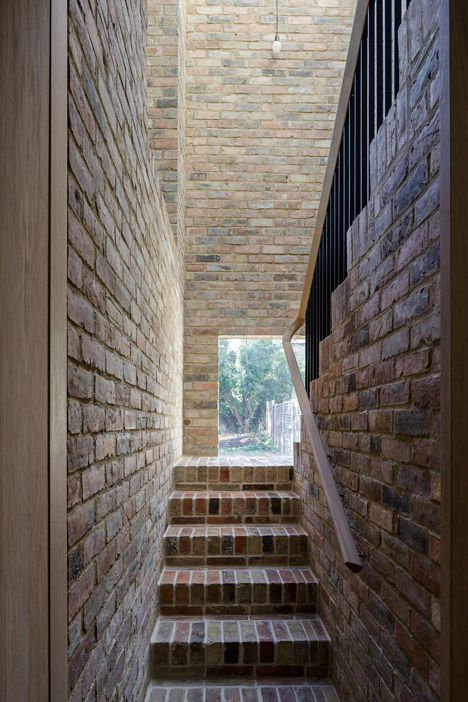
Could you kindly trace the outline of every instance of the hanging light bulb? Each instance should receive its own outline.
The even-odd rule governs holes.
[[[279,38],[279,35],[276,35],[272,45],[272,49],[274,57],[279,57],[280,52],[282,47],[281,42]]]
[[[282,46],[279,36],[279,19],[278,4],[278,0],[276,0],[276,34],[272,46],[273,57],[278,58],[280,54]]]

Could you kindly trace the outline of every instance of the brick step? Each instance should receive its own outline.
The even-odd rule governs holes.
[[[151,659],[152,677],[159,679],[207,679],[215,677],[227,677],[262,678],[276,676],[315,678],[328,676],[329,637],[319,617],[313,615],[305,616],[291,616],[284,615],[277,617],[190,617],[180,618],[159,617],[151,639]]]
[[[308,564],[308,537],[306,532],[299,524],[257,525],[246,525],[170,525],[164,535],[165,565],[195,566],[220,565],[238,566],[273,565],[283,566]]]
[[[299,496],[293,492],[287,491],[189,491],[174,491],[171,495],[169,501],[169,516],[172,524],[197,523],[215,524],[236,523],[284,523],[297,521],[301,507]]]
[[[293,478],[293,467],[290,463],[272,466],[258,465],[198,465],[188,465],[184,463],[179,463],[174,470],[175,489],[180,490],[227,490],[231,491],[248,490],[291,490]]]
[[[214,682],[151,683],[144,702],[340,702],[334,687],[329,681],[313,683],[296,681],[292,682],[279,679],[279,680],[240,682]]]
[[[310,567],[274,568],[216,568],[204,568],[188,570],[177,568],[164,568],[158,584],[159,592],[160,612],[164,615],[191,615],[215,614],[226,615],[249,614],[310,613],[315,612],[317,593],[317,581]]]

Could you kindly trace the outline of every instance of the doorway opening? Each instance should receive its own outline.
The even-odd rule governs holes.
[[[292,456],[293,442],[300,440],[300,412],[280,338],[251,337],[235,338],[219,338],[218,352],[219,362],[219,401],[218,440],[219,454],[241,454],[256,455],[273,453]],[[293,344],[302,375],[305,367],[305,347],[303,339],[299,339]]]

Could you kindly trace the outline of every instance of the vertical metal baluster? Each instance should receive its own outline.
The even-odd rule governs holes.
[[[342,140],[340,151],[339,165],[338,192],[337,193],[338,209],[337,207],[338,214],[336,232],[335,255],[335,287],[340,283],[339,274],[338,249],[341,241],[345,252],[345,260],[347,255],[346,239],[343,233],[344,229],[343,198],[344,168],[343,170],[344,141]]]
[[[354,183],[355,191],[355,219],[361,211],[361,205],[362,201],[361,194],[361,169],[362,165],[361,154],[361,134],[362,124],[361,99],[362,95],[361,88],[361,72],[362,64],[361,60],[362,50],[362,45],[361,43],[358,61],[356,69],[355,82],[356,87],[355,102],[356,123],[355,128],[355,179]]]
[[[319,250],[317,264],[317,269],[316,273],[317,277],[317,311],[316,334],[315,342],[314,347],[314,378],[316,378],[318,373],[318,360],[317,353],[320,334],[321,324],[321,263],[322,265],[321,257],[322,250],[320,246]]]
[[[398,93],[400,85],[399,64],[400,64],[399,55],[398,30],[401,24],[402,14],[402,0],[395,0],[394,9],[394,100]]]
[[[377,132],[383,122],[384,106],[384,51],[383,12],[383,0],[376,0],[376,32],[375,36],[376,52],[376,130]]]
[[[312,287],[311,289],[306,314],[306,330],[305,351],[306,355],[305,362],[305,382],[307,391],[309,394],[309,386],[311,378],[311,360],[312,356],[311,347],[311,343],[313,332],[311,325],[311,317],[312,295]]]
[[[324,314],[324,246],[325,240],[323,236],[322,238],[319,253],[320,257],[319,264],[319,320],[320,320],[317,344],[317,366],[319,361],[318,356],[318,351],[323,332]],[[326,234],[326,220],[325,218],[324,229],[324,234]]]
[[[330,259],[329,270],[328,313],[327,336],[331,333],[331,294],[334,288],[334,238],[335,232],[336,210],[336,197],[337,167],[335,167],[334,181],[332,199],[332,207],[331,207],[333,215],[329,235],[329,253]]]
[[[333,275],[333,280],[332,291],[335,290],[339,282],[336,272],[336,261],[337,245],[339,234],[339,217],[340,195],[341,162],[341,157],[339,152],[337,163],[336,174],[335,197],[335,218],[333,238],[333,248],[332,246],[334,260]]]
[[[351,115],[351,122],[352,126],[351,130],[350,153],[350,197],[351,207],[350,224],[352,224],[356,215],[357,204],[356,201],[356,157],[357,135],[357,111],[356,106],[357,102],[356,95],[357,90],[356,85],[357,79],[355,73],[353,81],[353,93],[350,107]]]
[[[311,351],[310,364],[310,373],[309,382],[314,378],[314,368],[315,348],[315,344],[317,321],[317,289],[316,280],[314,274],[314,280],[311,292],[312,297],[311,298],[311,346],[310,353]],[[310,389],[308,387],[308,392]]]
[[[325,305],[324,309],[325,313],[324,330],[323,338],[327,338],[329,331],[329,321],[330,313],[329,308],[331,284],[331,251],[330,244],[332,235],[333,219],[333,183],[330,193],[328,211],[328,219],[327,236],[325,254],[326,263],[325,280]]]
[[[368,22],[366,21],[363,35],[361,61],[361,209],[368,204],[368,165],[369,161],[368,157],[369,153],[368,130],[369,111],[368,108],[368,86],[367,81],[368,59]]]
[[[308,303],[306,323],[306,388],[309,393],[309,386],[311,378],[312,349],[313,331],[312,319],[313,301],[313,284],[312,284]]]
[[[343,225],[345,232],[347,228],[347,165],[348,143],[348,115],[345,121],[343,132],[343,147],[342,145],[343,153],[343,186],[342,190],[343,206]]]
[[[320,274],[319,282],[320,288],[320,307],[319,314],[320,316],[319,333],[317,348],[318,353],[318,345],[323,337],[324,317],[324,306],[325,302],[324,295],[324,287],[325,265],[325,253],[324,248],[325,241],[322,237],[320,248],[320,264],[319,268]],[[325,236],[326,234],[326,230],[327,222],[325,219]],[[318,354],[317,355],[317,364],[318,362]]]
[[[370,145],[374,138],[375,134],[375,0],[372,0],[369,6],[368,13],[368,67],[367,76],[368,86],[367,90],[368,96],[368,145],[370,151]],[[370,168],[368,168],[368,177],[367,188],[368,198],[370,195]]]
[[[393,75],[392,52],[392,40],[393,36],[392,15],[392,0],[384,0],[384,67],[384,115],[385,117],[388,113],[392,104],[392,83]]]
[[[349,117],[347,135],[347,152],[346,175],[346,205],[347,209],[346,224],[346,231],[348,230],[351,224],[351,218],[352,214],[351,209],[351,180],[352,176],[351,163],[351,137],[352,133],[351,124],[351,104],[349,110]],[[340,255],[340,275],[341,277],[343,267]]]
[[[333,289],[335,289],[339,283],[337,261],[337,253],[341,220],[341,210],[342,188],[342,159],[343,139],[342,139],[338,156],[337,165],[337,175],[336,198],[336,220],[333,243],[333,256],[334,260],[333,271]]]
[[[340,149],[337,161],[335,196],[335,223],[334,227],[332,248],[333,262],[333,268],[332,291],[336,288],[339,283],[337,273],[337,251],[339,231],[340,193],[341,195],[341,146]]]

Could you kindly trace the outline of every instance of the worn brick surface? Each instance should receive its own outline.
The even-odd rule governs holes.
[[[151,663],[153,674],[162,679],[178,679],[182,680],[226,676],[256,677],[260,678],[271,676],[323,677],[328,671],[328,658],[329,638],[318,616],[291,615],[270,618],[240,616],[236,617],[175,618],[160,617],[151,639]]]
[[[192,565],[248,565],[267,564],[280,565],[303,564],[307,562],[307,532],[297,524],[272,524],[270,525],[231,525],[217,526],[193,525],[182,526],[172,525],[168,527],[164,535],[164,543],[166,563],[183,566]]]
[[[351,228],[348,237],[348,276],[333,296],[333,333],[321,344],[320,378],[313,383],[313,400],[330,453],[335,475],[364,563],[361,575],[351,575],[341,561],[321,486],[306,440],[303,444],[296,480],[304,503],[304,525],[309,532],[312,564],[321,586],[320,611],[333,640],[333,673],[341,699],[353,702],[380,700],[435,702],[439,699],[439,625],[440,509],[439,414],[440,361],[439,248],[439,94],[437,1],[413,0],[400,30],[401,90],[371,148],[371,196],[368,206]]]
[[[275,681],[253,682],[242,681],[234,683],[220,683],[216,684],[204,683],[195,683],[167,685],[161,684],[151,684],[145,702],[339,702],[334,687],[328,683],[279,683]]]
[[[315,612],[317,591],[317,582],[310,567],[235,568],[231,569],[207,568],[187,570],[166,567],[163,571],[158,584],[159,590],[160,612],[167,615],[174,614],[196,615],[205,614],[271,614],[301,612]]]
[[[70,701],[141,700],[147,675],[147,651],[156,613],[157,588],[172,466],[181,454],[183,266],[171,229],[153,157],[149,156],[146,114],[146,2],[94,2],[71,0],[69,7],[69,92],[68,371],[69,419],[68,425],[69,667]]]
[[[283,47],[280,59],[273,59],[271,47],[275,32],[274,3],[269,0],[187,0],[186,87],[186,263],[184,416],[186,453],[216,455],[218,446],[218,335],[282,335],[290,317],[295,313],[300,295],[322,183],[347,50],[355,0],[312,2],[293,0],[280,4],[280,31]]]
[[[245,459],[226,457],[207,458],[201,457],[182,457],[178,462],[174,471],[175,486],[177,490],[226,490],[230,491],[239,490],[292,490],[293,472],[291,461],[273,455],[269,457]]]
[[[176,488],[179,480],[213,481],[215,486],[201,491],[174,490],[169,499],[169,516],[171,523],[164,534],[165,566],[158,583],[160,612],[151,640],[150,661],[152,675],[158,680],[208,680],[215,678],[265,679],[327,677],[329,670],[329,637],[317,613],[317,582],[307,562],[307,534],[299,524],[300,501],[293,491],[272,491],[265,481],[292,478],[292,465],[285,464],[283,458],[199,457],[183,456],[175,467]],[[175,684],[158,689],[158,693],[172,699],[184,694]],[[239,489],[240,482],[253,476],[260,480],[260,487],[253,490]],[[219,482],[235,483],[237,490],[219,490]],[[220,689],[225,700],[230,699],[231,691]],[[303,694],[314,700],[311,691],[304,689]],[[284,693],[286,699],[295,694],[291,689]],[[265,699],[272,699],[269,691]]]
[[[197,524],[201,523],[214,524],[249,523],[274,523],[297,522],[300,511],[300,499],[293,491],[272,491],[268,490],[248,491],[213,491],[181,492],[176,490],[171,495],[169,501],[169,516],[172,524]]]

